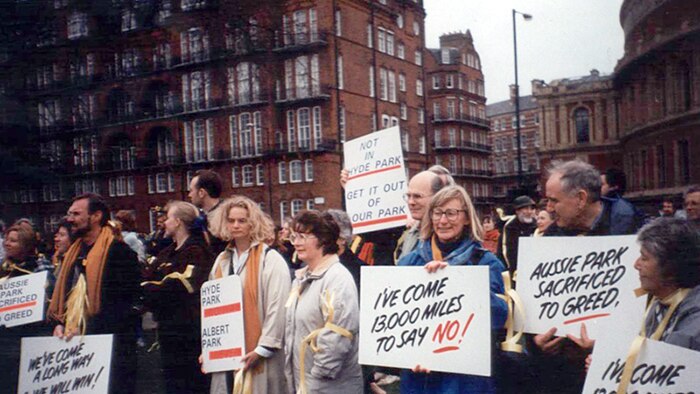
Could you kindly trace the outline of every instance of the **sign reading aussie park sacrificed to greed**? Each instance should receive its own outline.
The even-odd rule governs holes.
[[[646,339],[642,345],[635,362],[627,390],[627,394],[689,394],[700,393],[700,376],[697,372],[697,368],[700,363],[700,352],[691,350],[662,342]],[[583,394],[615,394],[622,377],[628,355],[632,342],[639,332],[642,320],[639,315],[637,319],[632,319],[634,329],[623,329],[619,326],[631,325],[618,319],[611,325],[607,325],[606,335],[597,340],[592,356],[592,362],[588,371]]]
[[[0,280],[0,326],[13,327],[43,320],[44,316],[45,294],[45,288],[47,275],[47,271],[12,278]]]
[[[407,184],[401,145],[399,126],[395,126],[348,141],[344,145],[345,168],[349,173],[345,191],[347,211],[352,223],[353,233],[357,234],[405,225],[407,217],[407,206],[403,198],[407,188]]]
[[[635,235],[621,236],[571,237],[523,237],[519,239],[517,279],[516,289],[522,300],[525,315],[524,331],[530,333],[544,333],[553,327],[557,328],[556,336],[570,334],[580,336],[581,323],[585,323],[590,337],[597,338],[601,332],[601,324],[609,319],[612,311],[620,311],[618,318],[624,318],[638,316],[644,313],[645,297],[635,297],[634,290],[640,286],[638,272],[632,267],[640,254]],[[516,327],[521,327],[523,317],[516,313]]]
[[[201,344],[203,360],[202,369],[206,373],[235,370],[242,367],[241,359],[245,353],[245,341],[242,302],[242,289],[240,277],[236,275],[231,275],[223,278],[209,281],[203,284],[200,291],[201,311]]]
[[[457,267],[449,266],[433,274],[428,273],[421,267],[372,267],[370,272],[363,266],[361,280],[361,301],[359,359],[361,364],[385,366],[412,369],[417,365],[435,371],[491,376],[491,323],[488,267]]]
[[[22,338],[18,390],[18,394],[83,393],[108,393],[113,339],[112,335],[75,336],[69,341],[55,337],[40,337]]]

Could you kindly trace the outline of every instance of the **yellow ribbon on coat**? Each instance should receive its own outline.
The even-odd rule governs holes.
[[[627,356],[624,369],[617,388],[617,393],[621,394],[625,394],[630,383],[638,355],[642,347],[646,340],[646,321],[649,314],[654,303],[652,302],[646,310],[639,336],[634,339]],[[669,323],[672,316],[679,305],[686,297],[691,290],[687,288],[678,289],[678,290],[663,300],[659,300],[660,303],[669,307],[659,325],[649,338],[658,341]],[[639,296],[644,293],[637,290],[634,292]]]
[[[193,265],[188,265],[183,273],[177,272],[173,272],[165,276],[162,280],[158,281],[145,281],[141,283],[141,286],[144,286],[148,284],[158,285],[159,286],[163,284],[166,280],[171,279],[180,280],[185,288],[186,288],[189,294],[193,294],[194,290],[193,286],[190,284],[188,279],[190,279],[192,275],[194,267]]]
[[[506,339],[501,344],[501,349],[504,351],[522,353],[522,345],[518,344],[522,336],[524,327],[525,314],[520,297],[512,287],[512,283],[509,272],[505,270],[502,274],[505,290],[505,294],[499,294],[498,297],[505,300],[508,307],[508,316],[505,324],[506,330]],[[514,328],[515,324],[515,310],[521,317],[521,326],[517,330]]]
[[[321,295],[322,305],[321,303],[322,310],[327,316],[324,326],[315,330],[310,333],[302,340],[300,354],[300,385],[297,394],[307,394],[305,378],[305,354],[307,349],[310,345],[312,351],[316,354],[320,350],[317,345],[317,338],[324,329],[328,329],[340,335],[349,339],[353,339],[353,334],[348,330],[333,323],[332,323],[334,315],[334,308],[333,304],[334,300],[334,293],[330,292],[327,290]]]
[[[253,394],[253,374],[241,368],[235,373],[234,378],[234,382],[232,394]]]

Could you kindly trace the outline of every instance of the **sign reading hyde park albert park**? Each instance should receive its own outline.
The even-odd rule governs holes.
[[[349,172],[348,181],[345,188],[346,207],[353,227],[353,233],[357,234],[405,225],[407,218],[407,206],[403,198],[407,188],[407,182],[401,144],[399,127],[395,126],[359,137],[344,144],[345,169]]]
[[[571,334],[580,336],[581,324],[585,323],[589,336],[594,339],[600,336],[604,322],[611,319],[611,314],[615,311],[619,319],[633,318],[644,313],[646,297],[636,297],[634,290],[640,287],[638,272],[633,265],[640,254],[635,235],[619,236],[561,237],[521,237],[519,241],[516,289],[523,303],[524,317],[517,312],[515,328],[524,326],[524,332],[539,334],[553,327],[557,328],[556,336]]]
[[[421,267],[407,267],[376,266],[362,268],[359,360],[361,364],[374,365],[411,369],[418,365],[429,370],[486,376],[491,376],[491,326],[489,276],[489,268],[478,266],[450,266],[431,274]]]

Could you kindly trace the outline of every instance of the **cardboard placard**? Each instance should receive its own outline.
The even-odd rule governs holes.
[[[202,285],[200,293],[201,309],[201,340],[203,361],[202,368],[206,373],[235,370],[243,366],[241,359],[246,354],[244,328],[242,298],[242,287],[240,277],[236,275],[231,275],[226,277],[206,282]]]
[[[423,267],[362,267],[359,359],[362,364],[385,366],[411,369],[417,365],[435,371],[491,376],[491,318],[489,280],[489,267],[475,266],[449,266],[429,275]]]
[[[544,333],[553,327],[557,328],[556,336],[570,334],[580,336],[581,324],[585,323],[590,338],[598,338],[602,332],[601,327],[615,310],[619,318],[633,318],[644,313],[645,299],[635,297],[634,290],[640,286],[638,273],[633,264],[640,254],[635,235],[620,236],[560,237],[523,237],[519,239],[517,279],[517,292],[522,300],[525,314],[524,331],[530,333]],[[516,327],[520,327],[523,317],[516,313]]]
[[[700,386],[700,376],[697,372],[697,367],[700,363],[700,352],[657,341],[646,339],[638,354],[630,383],[627,389],[627,393],[665,393],[684,394],[697,393]],[[592,357],[592,362],[587,375],[583,393],[588,394],[610,394],[616,392],[632,342],[639,332],[642,321],[641,315],[630,323],[615,318],[616,323],[608,325],[607,335],[597,340]]]
[[[31,323],[43,320],[45,306],[47,271],[31,274],[0,280],[0,326],[12,327]]]
[[[18,393],[23,394],[76,393],[109,393],[110,370],[112,355],[113,335],[90,335],[73,337],[69,342],[55,337],[39,337],[21,338],[21,354],[19,376]]]
[[[348,181],[345,188],[346,206],[353,228],[353,233],[357,234],[401,226],[406,224],[408,209],[403,197],[407,189],[407,182],[401,145],[400,131],[398,125],[345,142],[344,147],[345,168],[349,171]]]

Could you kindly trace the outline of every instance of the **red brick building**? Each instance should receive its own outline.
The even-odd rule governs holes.
[[[21,43],[8,34],[3,41],[4,101],[15,103],[21,111],[4,114],[3,138],[10,141],[20,128],[28,137],[17,154],[47,169],[38,180],[3,185],[3,217],[30,216],[49,229],[64,215],[71,196],[88,191],[102,193],[113,208],[135,210],[139,231],[147,231],[152,221],[151,209],[172,199],[185,199],[189,181],[197,169],[215,169],[224,179],[224,196],[241,193],[257,201],[278,222],[304,208],[339,208],[343,201],[337,177],[342,166],[342,142],[388,125],[401,125],[403,148],[412,172],[426,167],[425,93],[423,88],[424,16],[421,0],[248,1],[172,0],[94,2],[36,1],[14,3],[5,14],[28,16],[5,30],[24,37]]]
[[[491,163],[493,170],[493,183],[492,187],[494,200],[500,206],[511,204],[514,197],[513,192],[519,188],[518,175],[518,162],[517,119],[515,112],[515,105],[514,86],[511,86],[511,99],[487,105],[486,112],[491,125],[490,138],[493,149],[491,157]],[[521,134],[520,145],[524,185],[536,185],[540,172],[540,160],[538,154],[540,146],[539,134],[540,126],[540,111],[533,96],[519,97],[520,122]]]
[[[688,185],[700,183],[700,85],[700,9],[696,1],[688,0],[653,1],[649,0],[625,0],[620,11],[620,19],[625,35],[625,55],[618,63],[614,78],[615,89],[619,97],[619,107],[620,143],[623,154],[624,168],[628,178],[628,197],[655,209],[662,196],[679,196]]]
[[[491,203],[489,189],[491,173],[488,162],[491,149],[488,139],[488,122],[486,118],[484,88],[484,77],[481,67],[480,58],[475,48],[471,34],[469,30],[465,33],[453,33],[440,36],[440,49],[428,49],[426,59],[426,85],[428,99],[429,123],[429,142],[433,149],[434,163],[439,164],[450,170],[456,181],[468,191],[481,212],[487,212]],[[424,144],[421,149],[425,151]]]

